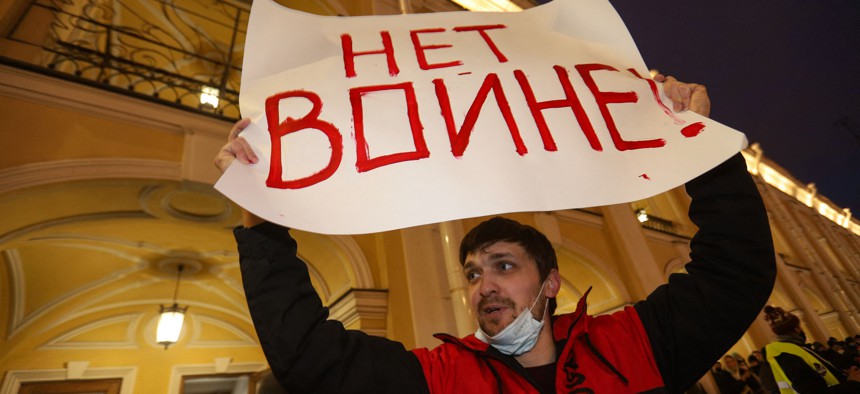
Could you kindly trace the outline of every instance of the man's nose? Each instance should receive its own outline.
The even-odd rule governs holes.
[[[487,297],[492,295],[498,292],[498,284],[495,278],[492,274],[486,274],[480,277],[479,289],[481,296]]]

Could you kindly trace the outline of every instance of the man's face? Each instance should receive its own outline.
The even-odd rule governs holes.
[[[723,362],[727,370],[734,371],[738,370],[738,365],[736,360],[731,356],[726,356],[723,358]]]
[[[490,336],[495,335],[515,320],[524,309],[533,305],[541,288],[540,275],[535,261],[519,244],[508,242],[497,242],[481,250],[467,255],[464,267],[464,274],[469,284],[470,305],[478,320],[481,329]],[[537,319],[542,318],[545,308],[545,297],[540,297],[532,312]]]
[[[763,357],[761,352],[759,351],[754,351],[753,350],[752,355],[756,356],[754,357],[760,361],[763,361]]]

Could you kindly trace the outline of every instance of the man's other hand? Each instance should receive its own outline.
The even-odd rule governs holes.
[[[245,118],[236,122],[233,126],[228,137],[228,141],[220,150],[214,158],[214,164],[222,173],[227,169],[234,159],[238,159],[242,164],[252,164],[258,162],[258,158],[246,140],[239,135],[243,129],[247,127],[251,122],[249,118]]]

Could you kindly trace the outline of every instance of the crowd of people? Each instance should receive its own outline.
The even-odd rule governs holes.
[[[847,337],[842,341],[832,337],[824,344],[819,342],[807,343],[805,334],[801,328],[797,317],[777,307],[767,306],[765,310],[766,319],[777,339],[760,350],[754,351],[746,357],[736,353],[726,355],[713,366],[711,373],[721,394],[822,393],[860,393],[860,335]]]

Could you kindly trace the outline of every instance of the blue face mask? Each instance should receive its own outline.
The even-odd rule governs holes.
[[[536,343],[544,323],[543,316],[540,321],[534,319],[532,315],[531,310],[536,304],[544,288],[546,281],[545,281],[538,293],[538,295],[532,306],[524,309],[514,321],[494,336],[489,336],[479,327],[474,336],[480,340],[491,345],[504,354],[515,356],[521,355],[533,349]],[[546,299],[544,312],[548,304],[548,299]]]

